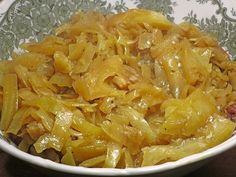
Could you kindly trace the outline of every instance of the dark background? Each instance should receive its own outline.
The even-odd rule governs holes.
[[[212,161],[203,167],[192,173],[184,177],[236,177],[236,148],[234,148],[218,156]],[[28,165],[28,164],[10,156],[5,153],[1,151],[0,152],[0,177],[41,177],[46,176]],[[55,177],[53,176],[47,176],[50,177]]]

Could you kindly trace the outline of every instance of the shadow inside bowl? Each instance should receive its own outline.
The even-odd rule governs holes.
[[[3,177],[42,177],[46,175],[45,173],[42,173],[27,163],[21,160],[15,158],[9,155],[4,153],[5,152],[0,152],[0,157],[1,155],[0,162],[0,176]]]

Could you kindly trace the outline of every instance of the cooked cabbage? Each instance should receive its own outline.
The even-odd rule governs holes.
[[[18,137],[17,145],[21,150],[68,165],[90,167],[119,168],[127,168],[154,165],[177,160],[186,156],[203,151],[223,142],[231,136],[235,128],[233,106],[236,101],[236,62],[229,60],[228,56],[218,45],[215,39],[202,32],[196,27],[187,23],[177,25],[172,23],[159,13],[153,11],[134,9],[123,13],[112,15],[104,15],[94,12],[78,13],[67,23],[58,28],[55,35],[47,36],[42,41],[23,44],[21,46],[25,51],[19,54],[13,53],[12,60],[0,62],[0,107],[1,113],[0,128],[6,137]],[[226,110],[231,110],[230,118]],[[231,105],[231,109],[226,108]]]

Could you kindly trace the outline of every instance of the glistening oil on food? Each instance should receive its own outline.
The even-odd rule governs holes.
[[[221,48],[213,37],[200,31],[196,26],[185,22],[178,25],[171,22],[158,12],[140,9],[131,9],[126,12],[110,15],[103,15],[97,12],[80,12],[73,16],[70,21],[57,28],[54,35],[50,35],[38,42],[25,43],[20,46],[25,52],[12,53],[12,60],[0,62],[1,110],[0,128],[3,132],[5,137],[12,140],[22,151],[68,165],[88,167],[121,168],[149,166],[177,160],[190,155],[206,150],[219,144],[231,137],[235,128],[234,120],[236,115],[236,62],[230,60],[228,54]]]

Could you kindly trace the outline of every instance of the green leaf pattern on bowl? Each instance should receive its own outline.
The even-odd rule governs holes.
[[[54,0],[56,1],[48,0],[10,0],[14,2],[4,11],[0,9],[0,39],[1,43],[0,48],[0,55],[2,59],[8,59],[11,53],[20,43],[29,41],[30,40],[41,40],[46,35],[52,33],[54,28],[68,20],[70,16],[79,10],[85,10],[83,11],[92,10],[99,11],[103,13],[115,13],[125,11],[131,8],[144,8],[159,11],[166,15],[171,20],[177,22],[185,20],[198,25],[205,31],[210,33],[218,39],[220,44],[229,52],[233,59],[236,57],[236,17],[235,2],[233,7],[225,7],[225,1],[221,0],[65,0]],[[208,6],[211,8],[216,9],[212,14],[205,17],[201,17],[201,12],[195,6]],[[187,12],[176,20],[176,17],[180,15],[174,9],[186,3],[190,4]]]

